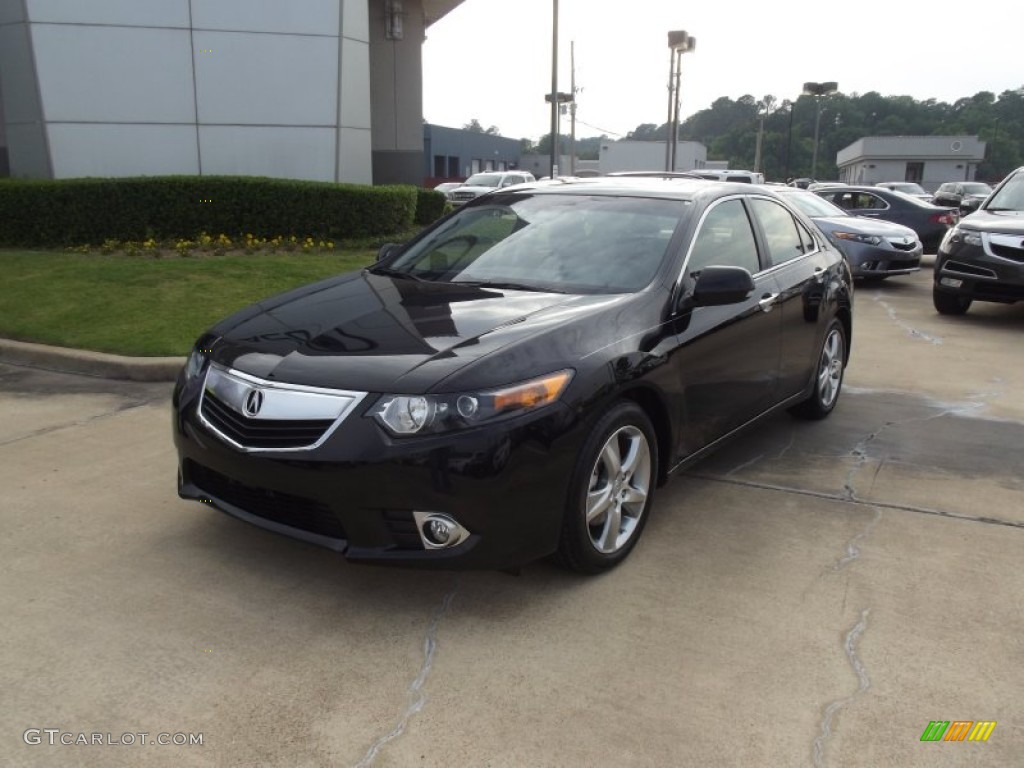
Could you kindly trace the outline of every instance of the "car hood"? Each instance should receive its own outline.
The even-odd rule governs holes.
[[[988,232],[994,232],[1024,235],[1024,211],[990,211],[983,208],[962,218],[959,223],[962,228]]]
[[[629,299],[632,295],[577,295],[474,287],[448,283],[432,283],[378,275],[365,271],[336,278],[258,303],[225,320],[210,332],[219,337],[211,357],[219,364],[266,379],[297,384],[364,391],[414,393],[427,392],[454,373],[512,343],[548,330],[564,328],[567,323]],[[481,382],[480,387],[508,382]]]
[[[498,187],[467,185],[463,185],[449,191],[454,192],[472,192],[477,195],[483,194],[483,193],[495,191]]]
[[[911,228],[890,222],[863,217],[851,216],[840,216],[838,217],[817,217],[813,219],[820,228],[827,232],[843,231],[857,234],[872,235],[883,237],[904,237],[909,236],[916,239],[917,235]]]

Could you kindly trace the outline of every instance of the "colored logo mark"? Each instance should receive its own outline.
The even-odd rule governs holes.
[[[922,741],[987,741],[996,725],[996,721],[930,721],[920,739]]]

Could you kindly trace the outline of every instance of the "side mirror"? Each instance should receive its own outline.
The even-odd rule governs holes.
[[[392,251],[398,248],[400,244],[392,243],[384,243],[379,250],[376,259],[378,262],[383,260],[390,255]]]
[[[731,266],[710,266],[703,269],[697,279],[692,296],[694,306],[718,306],[739,303],[748,298],[756,288],[750,272],[743,268]]]

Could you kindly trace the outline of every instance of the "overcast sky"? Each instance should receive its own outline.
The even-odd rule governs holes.
[[[625,134],[643,122],[662,124],[667,120],[668,31],[682,29],[697,39],[696,52],[684,54],[681,93],[684,118],[723,96],[796,98],[805,81],[837,81],[843,94],[877,92],[950,102],[986,89],[995,93],[1024,86],[1024,70],[1019,61],[1019,35],[1024,13],[1016,2],[989,0],[978,13],[964,0],[893,0],[855,5],[807,0],[706,0],[697,3],[678,0],[560,0],[559,91],[569,92],[569,42],[575,39],[576,63],[578,136]],[[504,136],[537,139],[550,130],[550,113],[543,99],[550,90],[552,0],[467,0],[428,30],[423,49],[424,117],[428,122],[457,128],[475,118],[485,127],[496,125]],[[562,123],[562,133],[569,133],[567,116]]]

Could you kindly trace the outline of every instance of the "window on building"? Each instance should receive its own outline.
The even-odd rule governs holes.
[[[443,177],[447,176],[447,157],[443,155],[435,155],[433,159],[433,175],[436,177]]]
[[[495,169],[494,165],[494,161],[490,159],[485,161],[485,171],[494,171]]]
[[[455,156],[448,156],[448,172],[446,175],[449,177],[457,177],[461,176],[460,169],[460,159]]]
[[[508,162],[506,161],[500,161],[498,164],[498,170],[503,171],[509,170],[508,169]]]
[[[920,183],[923,179],[924,162],[906,162],[905,181],[909,182]]]
[[[481,172],[482,168],[482,160],[478,158],[473,158],[471,164],[471,174],[475,174]]]

